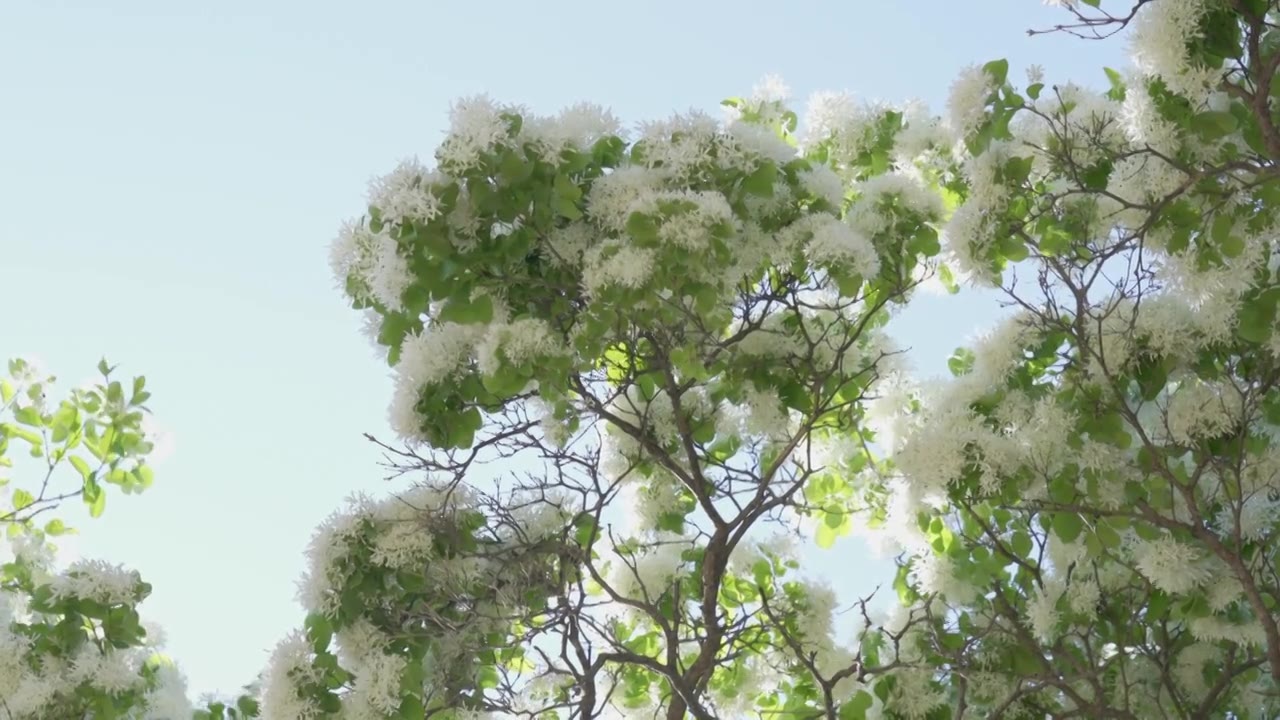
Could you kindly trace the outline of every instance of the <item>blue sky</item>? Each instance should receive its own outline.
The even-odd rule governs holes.
[[[326,249],[341,220],[362,211],[366,182],[409,154],[428,158],[443,135],[450,99],[482,92],[547,113],[582,99],[602,103],[630,123],[693,107],[713,110],[723,97],[745,93],[766,73],[782,75],[801,102],[814,90],[833,89],[891,102],[920,97],[940,110],[953,75],[966,64],[1008,56],[1015,79],[1030,62],[1044,65],[1049,80],[1103,84],[1101,65],[1119,66],[1123,48],[1054,36],[1026,38],[1025,28],[1051,26],[1062,15],[1031,0],[788,3],[664,0],[626,5],[584,1],[439,3],[426,0],[225,0],[221,2],[9,0],[0,6],[0,254],[1,357],[33,353],[70,385],[89,377],[100,354],[149,377],[157,419],[175,435],[175,448],[148,494],[127,498],[113,493],[101,521],[85,521],[70,550],[131,565],[156,587],[143,615],[163,626],[195,692],[235,689],[255,676],[277,639],[303,619],[292,597],[311,530],[352,491],[391,492],[363,431],[390,438],[384,415],[391,384],[329,278]],[[972,292],[958,297],[923,297],[891,327],[923,375],[941,373],[950,350],[997,317],[994,298]],[[868,591],[887,571],[854,539],[811,553],[808,568],[850,591]]]

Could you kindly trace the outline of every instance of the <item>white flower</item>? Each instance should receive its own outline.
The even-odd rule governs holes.
[[[404,311],[402,295],[413,282],[413,277],[409,269],[407,261],[400,252],[396,241],[382,233],[378,238],[376,249],[367,268],[367,273],[363,278],[367,284],[371,297],[392,311]]]
[[[1189,545],[1181,543],[1168,536],[1162,536],[1155,540],[1137,540],[1134,545],[1133,554],[1138,570],[1157,587],[1167,592],[1176,594],[1185,593],[1203,584],[1210,575],[1202,563],[1203,557],[1200,551]]]
[[[616,232],[624,231],[633,206],[637,200],[661,187],[664,179],[664,172],[640,166],[626,166],[616,169],[594,181],[587,195],[587,214],[597,225],[606,230]]]
[[[1000,279],[991,269],[983,254],[990,242],[992,230],[992,220],[987,209],[981,207],[976,203],[964,203],[957,208],[944,228],[943,235],[948,266],[956,269],[963,275],[974,281],[980,281],[988,285],[995,286]]]
[[[400,704],[400,678],[408,662],[402,656],[385,654],[378,652],[366,657],[362,670],[357,676],[351,693],[361,701],[386,716],[396,713]]]
[[[661,167],[664,172],[676,177],[687,178],[698,174],[699,170],[711,157],[719,129],[718,123],[711,117],[699,111],[691,111],[685,114],[677,114],[664,121],[642,123],[640,129],[645,148],[644,164],[651,168]]]
[[[779,75],[769,74],[762,78],[753,88],[752,99],[758,102],[767,102],[771,103],[787,101],[790,97],[790,89]]]
[[[655,600],[671,588],[673,583],[689,573],[690,569],[682,557],[684,551],[692,547],[691,541],[671,533],[659,533],[654,541],[647,543],[635,554],[620,557],[614,560],[616,567],[614,584],[622,595],[637,599]]]
[[[295,681],[315,681],[319,679],[319,674],[311,663],[310,644],[301,632],[295,630],[278,644],[270,659],[265,676],[262,704],[263,717],[295,720],[310,720],[324,716],[324,711],[312,700],[299,697]]]
[[[388,423],[398,438],[411,445],[416,445],[426,440],[422,431],[423,418],[417,409],[422,386],[401,375],[396,379],[390,405],[387,414]]]
[[[1265,631],[1260,622],[1252,622],[1238,624],[1216,616],[1192,618],[1189,628],[1193,637],[1203,642],[1217,642],[1225,640],[1245,646],[1265,646],[1267,642]]]
[[[1121,124],[1129,140],[1137,146],[1146,145],[1167,155],[1176,155],[1180,141],[1180,130],[1176,125],[1163,117],[1146,87],[1146,78],[1141,76],[1131,76],[1126,78],[1127,88],[1120,115]]]
[[[93,643],[85,643],[72,660],[70,671],[68,676],[74,684],[88,683],[93,687],[110,694],[120,694],[136,687],[142,683],[143,679],[139,672],[140,667],[132,667],[127,654],[109,649],[105,651],[101,650]]]
[[[732,224],[734,216],[725,196],[719,192],[712,192],[682,190],[646,193],[637,199],[630,208],[630,212],[639,212],[658,219],[658,237],[664,242],[692,250],[698,250],[706,247],[712,231],[719,226]]]
[[[610,111],[600,106],[589,103],[580,103],[563,109],[555,118],[525,118],[522,137],[539,147],[544,160],[558,163],[562,152],[570,149],[580,151],[588,150],[602,138],[621,135],[620,124]]]
[[[581,265],[584,253],[599,240],[598,232],[585,221],[577,221],[560,228],[555,228],[548,231],[545,256],[553,267],[575,267]]]
[[[912,100],[903,110],[904,127],[896,135],[894,153],[900,170],[922,160],[927,163],[928,155],[937,151],[944,150],[954,143],[954,139],[940,118],[931,114],[922,102]]]
[[[780,138],[773,129],[760,124],[735,121],[728,126],[727,130],[729,135],[735,142],[740,150],[745,151],[748,157],[757,156],[774,162],[781,165],[796,159],[796,149]]]
[[[498,372],[503,359],[517,368],[537,359],[559,352],[564,343],[556,339],[550,324],[540,318],[522,318],[509,323],[494,323],[489,326],[487,333],[476,348],[480,371],[489,376]]]
[[[410,221],[424,223],[434,219],[440,215],[440,199],[432,192],[436,184],[446,180],[442,175],[428,170],[415,158],[403,161],[390,173],[371,182],[368,199],[370,205],[378,209],[385,221],[398,224]]]
[[[1101,591],[1097,582],[1090,578],[1088,579],[1073,579],[1068,588],[1068,596],[1070,605],[1073,612],[1091,618],[1095,616],[1097,611],[1097,606],[1101,596]]]
[[[25,657],[31,643],[29,639],[14,632],[12,626],[14,609],[10,601],[11,594],[3,591],[0,595],[0,698],[13,696],[27,672]]]
[[[845,182],[828,165],[820,164],[809,170],[802,171],[798,174],[801,185],[814,196],[827,202],[837,209],[842,207],[845,198],[846,190]]]
[[[146,707],[141,720],[174,720],[190,718],[193,714],[193,709],[187,694],[187,681],[177,666],[170,662],[163,662],[156,667],[156,686],[148,692],[145,701]]]
[[[10,540],[10,546],[15,560],[28,566],[29,568],[43,570],[51,566],[54,556],[54,547],[46,541],[29,534],[21,534]]]
[[[855,186],[854,190],[858,195],[848,212],[848,222],[864,233],[871,235],[879,234],[891,226],[896,216],[904,212],[915,215],[927,222],[939,222],[945,210],[941,195],[925,188],[917,176],[898,172],[880,174]]]
[[[648,281],[652,273],[655,255],[653,250],[635,247],[621,240],[611,239],[587,251],[584,256],[584,266],[583,285],[589,295],[595,296],[608,287],[614,285],[630,288],[636,288]]]
[[[1178,653],[1173,676],[1178,680],[1179,690],[1197,700],[1203,698],[1208,689],[1204,674],[1205,665],[1217,665],[1223,652],[1217,647],[1208,643],[1197,643],[1186,648]]]
[[[336,280],[345,291],[349,282],[354,282],[356,296],[374,299],[390,310],[403,311],[402,294],[413,281],[407,262],[400,254],[397,241],[389,235],[385,227],[381,233],[374,234],[362,223],[346,223],[331,246],[330,253],[330,264]]]
[[[1179,384],[1168,400],[1165,418],[1170,437],[1181,444],[1190,444],[1197,440],[1218,437],[1228,432],[1241,421],[1241,407],[1242,399],[1238,391],[1229,386],[1193,380]]]
[[[1027,610],[1030,623],[1033,631],[1038,638],[1047,642],[1054,640],[1057,636],[1057,625],[1061,617],[1056,605],[1063,592],[1063,587],[1060,581],[1056,580],[1047,581],[1043,588],[1029,599]]]
[[[298,587],[298,599],[308,611],[321,612],[333,609],[338,599],[334,591],[335,565],[348,554],[347,544],[359,531],[359,519],[369,505],[369,500],[360,494],[348,499],[347,508],[333,513],[316,529],[306,551],[307,569]]]
[[[857,157],[873,141],[877,122],[882,118],[887,108],[875,104],[859,103],[849,93],[819,92],[811,96],[806,113],[805,143],[808,147],[826,142],[831,150],[832,160],[839,166]]]
[[[874,247],[868,238],[849,225],[825,214],[807,215],[802,221],[812,236],[807,248],[807,254],[812,262],[838,264],[863,277],[873,277],[879,270],[879,258]]]
[[[911,669],[896,673],[897,682],[891,699],[888,704],[897,715],[912,720],[923,720],[935,708],[947,702],[947,697],[933,684],[931,672],[923,670]]]
[[[457,100],[451,107],[450,114],[451,125],[449,133],[437,152],[437,158],[442,166],[455,173],[476,166],[481,155],[509,142],[509,125],[500,115],[507,113],[523,115],[522,109],[514,107],[499,107],[485,94]]]
[[[772,391],[761,391],[750,385],[744,399],[743,428],[747,434],[759,437],[781,438],[787,436],[790,422],[787,410],[778,396]]]
[[[1276,522],[1280,521],[1280,503],[1268,497],[1264,491],[1248,496],[1237,508],[1228,503],[1219,514],[1218,522],[1225,534],[1233,534],[1238,531],[1241,538],[1247,541],[1259,541],[1276,530]],[[1239,518],[1238,527],[1236,521],[1237,513]]]
[[[953,603],[969,603],[978,597],[977,589],[956,575],[954,564],[947,556],[933,552],[925,552],[914,559],[912,567],[912,579],[924,594],[939,594]]]
[[[395,369],[397,374],[410,380],[419,385],[437,384],[451,377],[465,364],[484,331],[483,326],[467,325],[450,322],[445,322],[426,329],[419,333],[407,336],[401,348],[401,355]]]
[[[684,494],[678,480],[666,473],[655,473],[655,477],[651,478],[648,484],[635,490],[633,494],[635,499],[634,505],[636,518],[640,521],[635,531],[642,532],[657,529],[660,519],[666,514],[677,511],[681,500]]]
[[[948,102],[948,120],[954,132],[961,137],[966,137],[980,126],[985,118],[985,107],[989,97],[997,88],[994,78],[981,67],[971,65],[962,70],[951,86]]]
[[[1029,84],[1038,84],[1043,82],[1044,74],[1043,67],[1037,64],[1032,64],[1026,68],[1026,76]]]
[[[837,599],[836,594],[830,586],[824,583],[804,583],[804,592],[805,604],[797,619],[797,627],[800,632],[800,641],[809,651],[817,651],[830,645]]]
[[[1187,97],[1195,106],[1205,100],[1214,78],[1214,72],[1206,67],[1192,66],[1187,46],[1189,42],[1201,37],[1200,22],[1209,7],[1205,0],[1162,0],[1143,7],[1131,24],[1131,59],[1138,70],[1148,75],[1161,78],[1171,90]]]
[[[131,604],[135,601],[141,580],[138,573],[118,565],[113,565],[100,560],[76,560],[64,572],[52,579],[50,586],[54,597],[61,598],[73,597],[92,600],[107,605]]]

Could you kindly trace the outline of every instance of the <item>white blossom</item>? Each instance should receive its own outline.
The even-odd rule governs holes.
[[[500,116],[505,113],[524,114],[520,108],[499,106],[485,94],[457,100],[451,107],[450,114],[451,127],[448,134],[438,150],[437,157],[441,165],[456,173],[477,165],[482,155],[510,141],[508,123]]]
[[[433,191],[438,183],[442,183],[447,179],[438,173],[425,168],[415,157],[404,161],[390,173],[370,182],[369,204],[379,210],[385,221],[398,224],[409,222],[426,223],[440,216],[440,199]]]
[[[819,164],[808,170],[801,170],[798,175],[800,182],[805,189],[814,196],[827,202],[838,209],[843,205],[846,193],[845,181],[827,165]]]
[[[131,604],[136,600],[141,578],[137,572],[99,560],[82,559],[74,562],[50,582],[50,588],[55,598],[67,598],[71,597],[92,600],[110,606],[124,604]]]
[[[267,718],[285,718],[304,720],[323,717],[324,713],[313,700],[299,697],[295,677],[300,681],[314,681],[319,679],[318,671],[312,666],[309,643],[301,632],[294,631],[278,644],[270,659],[266,673],[262,701],[263,716]]]
[[[850,225],[831,216],[818,214],[806,216],[807,230],[813,234],[806,251],[814,263],[832,263],[846,267],[854,273],[863,277],[873,277],[879,270],[879,258],[874,247],[868,238]]]
[[[589,295],[595,296],[610,286],[619,286],[627,288],[637,288],[649,280],[652,274],[656,252],[650,249],[639,248],[619,240],[608,240],[586,252],[584,259],[584,287]]]
[[[1177,541],[1168,536],[1163,535],[1155,540],[1135,540],[1133,554],[1137,569],[1157,587],[1169,593],[1185,593],[1203,584],[1208,578],[1208,573],[1202,564],[1203,554],[1191,545]]]
[[[954,132],[961,137],[967,136],[976,130],[985,119],[985,107],[989,97],[997,88],[994,78],[979,66],[969,66],[961,71],[951,86],[948,101],[948,120]]]
[[[1199,25],[1209,5],[1203,0],[1163,0],[1157,3],[1150,3],[1139,12],[1131,25],[1130,43],[1130,59],[1140,71],[1150,76],[1162,78],[1171,90],[1185,96],[1195,105],[1203,101],[1214,78],[1214,72],[1210,68],[1193,65],[1187,47],[1188,43],[1202,35]]]

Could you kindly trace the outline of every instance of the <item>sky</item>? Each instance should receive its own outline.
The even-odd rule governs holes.
[[[1123,45],[1024,33],[1063,20],[1061,12],[1031,0],[759,3],[727,0],[571,1],[442,3],[425,0],[225,0],[203,3],[150,0],[3,0],[0,17],[0,358],[33,354],[69,388],[90,377],[104,353],[125,374],[146,374],[156,420],[174,439],[153,488],[138,497],[111,492],[104,517],[91,521],[77,509],[62,513],[81,530],[62,551],[130,565],[156,588],[141,613],[167,631],[168,649],[188,675],[192,692],[233,691],[255,678],[276,642],[304,619],[293,595],[313,528],[356,490],[379,494],[405,489],[406,481],[386,482],[363,432],[392,440],[384,412],[392,391],[387,369],[358,333],[359,315],[345,305],[329,274],[326,249],[342,220],[362,212],[367,182],[409,155],[429,159],[446,128],[449,103],[480,92],[546,113],[582,100],[606,105],[628,124],[692,108],[714,111],[724,97],[745,94],[767,73],[784,77],[800,105],[816,90],[848,90],[865,99],[899,102],[919,97],[941,111],[951,79],[966,65],[1007,56],[1015,84],[1032,62],[1044,66],[1048,81],[1105,86],[1102,66],[1122,67]],[[954,297],[921,296],[889,326],[920,375],[943,374],[949,353],[999,317],[995,295],[969,291]],[[805,555],[805,571],[861,596],[892,576],[855,536]]]

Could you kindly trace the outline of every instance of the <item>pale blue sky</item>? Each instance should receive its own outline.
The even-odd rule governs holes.
[[[362,210],[366,181],[410,154],[428,158],[442,135],[451,98],[481,92],[547,112],[582,99],[602,103],[629,123],[692,107],[714,110],[721,98],[746,92],[765,73],[782,74],[802,102],[814,89],[848,89],[864,97],[895,101],[918,97],[941,109],[951,77],[965,64],[1009,56],[1015,79],[1030,62],[1042,63],[1052,80],[1102,81],[1100,66],[1118,64],[1122,48],[1053,36],[1027,39],[1025,28],[1052,24],[1060,15],[1032,0],[928,0],[765,3],[675,0],[621,4],[580,1],[438,3],[425,0],[229,0],[200,4],[170,0],[5,0],[0,15],[0,357],[33,353],[71,384],[88,377],[100,354],[150,378],[158,420],[176,435],[176,448],[149,493],[127,498],[113,493],[102,521],[81,523],[80,553],[131,564],[156,586],[143,614],[167,628],[170,650],[190,676],[192,692],[235,689],[258,672],[276,640],[303,619],[292,594],[313,527],[354,490],[388,491],[363,433],[386,437],[387,372],[357,332],[358,318],[331,287],[326,248],[341,220]],[[992,297],[923,298],[892,327],[923,374],[941,373],[950,350],[996,316]],[[810,569],[850,591],[870,589],[887,571],[854,539],[813,553]]]

